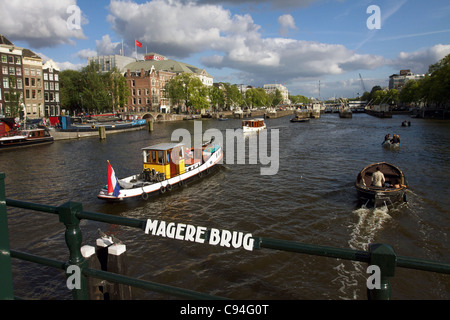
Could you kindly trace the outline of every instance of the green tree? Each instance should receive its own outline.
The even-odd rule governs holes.
[[[59,75],[60,85],[60,102],[63,109],[69,110],[72,112],[78,112],[82,110],[82,96],[81,92],[83,91],[82,86],[81,74],[79,71],[71,70],[62,70]]]
[[[411,80],[409,80],[402,88],[399,94],[399,99],[401,102],[408,103],[414,103],[419,101],[421,97],[420,98],[421,94],[419,86],[419,81]]]
[[[209,98],[211,103],[213,107],[217,108],[225,106],[224,105],[224,100],[225,102],[224,96],[224,92],[218,87],[214,86],[209,88]]]

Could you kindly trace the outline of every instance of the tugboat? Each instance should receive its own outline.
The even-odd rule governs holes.
[[[139,173],[123,179],[117,179],[114,171],[108,160],[108,184],[101,189],[97,196],[99,199],[109,201],[118,201],[135,198],[140,198],[147,200],[150,195],[161,194],[170,191],[174,188],[183,186],[188,182],[197,178],[201,178],[216,169],[223,157],[222,146],[210,142],[202,145],[201,149],[197,149],[191,148],[186,150],[184,144],[174,143],[163,143],[147,147],[142,149],[143,161],[143,171]]]

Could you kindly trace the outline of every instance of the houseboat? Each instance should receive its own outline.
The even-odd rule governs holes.
[[[262,130],[266,129],[266,125],[263,118],[259,119],[245,120],[242,121],[242,127],[243,133],[247,133],[258,132]]]
[[[54,139],[50,134],[48,130],[44,128],[37,128],[39,129],[19,130],[13,130],[9,131],[5,136],[0,137],[0,150],[9,149],[39,145],[53,143]]]
[[[222,149],[220,145],[214,144],[211,141],[198,148],[185,149],[184,144],[174,143],[164,143],[151,146],[142,149],[143,164],[143,168],[142,172],[123,179],[117,179],[114,171],[108,161],[108,184],[101,189],[97,196],[99,199],[109,201],[119,201],[127,199],[140,198],[147,200],[150,195],[160,194],[170,191],[174,188],[183,186],[190,181],[197,178],[201,178],[216,169],[223,157]]]

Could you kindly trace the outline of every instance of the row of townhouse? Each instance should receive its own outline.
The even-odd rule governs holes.
[[[18,47],[16,46],[4,36],[0,34],[0,118],[11,117],[16,117],[22,114],[24,118],[31,119],[40,119],[44,117],[56,116],[60,115],[61,108],[60,103],[60,98],[59,69],[54,62],[50,60],[44,63],[43,59],[29,49]]]

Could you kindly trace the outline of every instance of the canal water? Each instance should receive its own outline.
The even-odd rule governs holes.
[[[144,201],[110,204],[97,199],[96,194],[107,182],[107,159],[111,162],[118,178],[141,172],[142,167],[141,148],[163,142],[169,142],[174,131],[181,128],[194,132],[194,121],[187,121],[155,124],[153,132],[140,131],[108,135],[105,141],[94,138],[57,142],[48,145],[0,153],[0,172],[6,172],[6,193],[8,198],[58,206],[70,200],[82,203],[84,210],[118,216],[165,221],[246,233],[262,237],[367,251],[369,242],[390,244],[398,255],[446,262],[450,261],[449,239],[450,123],[437,120],[412,119],[402,115],[394,115],[392,119],[381,119],[364,114],[354,114],[352,119],[340,119],[337,114],[325,114],[319,119],[312,119],[307,123],[290,123],[290,117],[267,119],[268,140],[277,133],[279,141],[279,166],[276,175],[261,175],[261,170],[269,164],[251,163],[247,151],[244,163],[226,161],[215,173],[184,188]],[[82,221],[83,244],[95,245],[98,227],[126,243],[130,276],[233,299],[334,300],[366,300],[367,265],[357,262],[264,249],[252,251],[170,239],[148,235],[137,229],[89,221]],[[8,214],[11,248],[66,261],[68,256],[64,240],[64,228],[52,214],[8,208]],[[354,182],[359,171],[367,165],[385,160],[400,167],[408,179],[407,203],[390,210],[364,208],[358,203]],[[13,259],[15,295],[32,299],[72,299],[61,271]],[[398,268],[392,281],[392,299],[450,299],[450,279],[448,275]],[[223,133],[225,153],[230,152],[225,142],[227,130],[240,128],[240,120],[221,121],[206,119],[201,121],[202,131],[217,129]],[[400,150],[386,150],[380,144],[387,133],[400,135],[402,143]],[[174,299],[169,296],[133,289],[134,299]],[[405,118],[411,121],[411,127],[400,127]],[[277,151],[270,144],[268,155]]]

